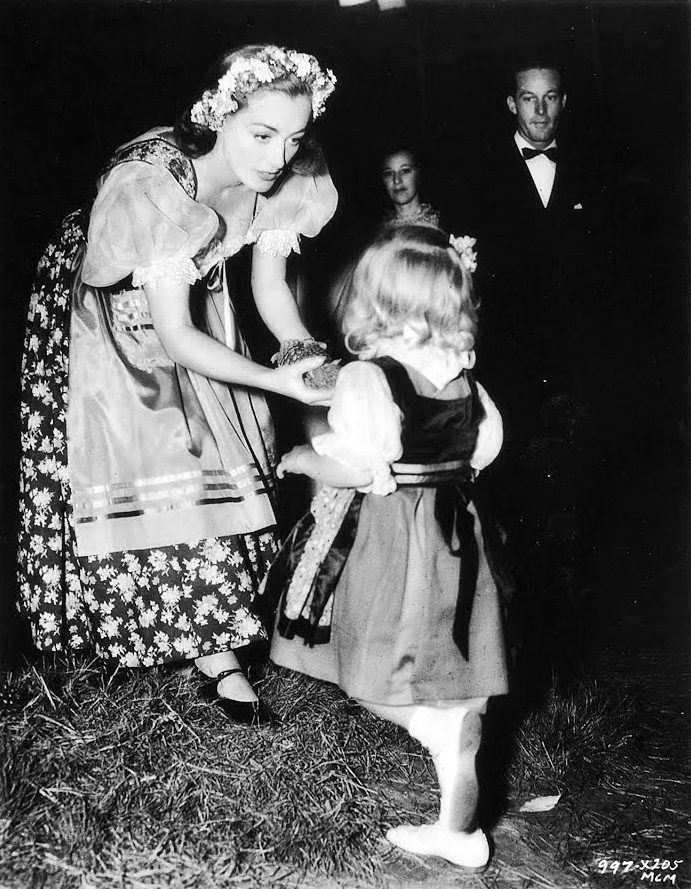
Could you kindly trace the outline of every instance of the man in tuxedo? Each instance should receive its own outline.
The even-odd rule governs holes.
[[[592,400],[601,353],[601,295],[607,260],[606,192],[597,167],[558,136],[568,100],[562,72],[553,62],[534,58],[515,65],[505,101],[514,127],[501,144],[492,146],[472,165],[472,185],[460,201],[463,223],[452,231],[477,237],[478,268],[475,278],[481,305],[476,374],[496,400],[505,421],[505,442],[502,455],[490,471],[500,514],[507,529],[520,588],[548,590],[562,598],[577,594],[586,582],[582,571],[593,542],[583,531],[588,524],[596,426]]]
[[[519,63],[512,72],[512,87],[505,100],[515,128],[500,145],[490,147],[473,172],[473,190],[461,202],[466,220],[463,231],[478,237],[477,287],[482,302],[478,373],[491,384],[507,416],[507,447],[522,449],[540,426],[540,410],[549,400],[583,388],[588,355],[596,343],[595,318],[603,258],[604,192],[597,169],[587,163],[581,154],[556,138],[567,101],[561,70],[549,62]]]

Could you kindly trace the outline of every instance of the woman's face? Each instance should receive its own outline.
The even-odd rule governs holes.
[[[312,113],[310,97],[304,96],[292,97],[280,92],[262,88],[251,95],[246,106],[227,117],[218,137],[218,145],[221,156],[229,168],[233,179],[259,193],[269,191],[285,167],[295,155],[305,134]]]
[[[412,153],[408,151],[400,151],[387,156],[384,160],[382,171],[383,182],[390,200],[397,206],[404,206],[418,197],[419,171]]]

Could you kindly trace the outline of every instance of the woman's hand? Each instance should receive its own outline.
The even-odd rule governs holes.
[[[312,388],[306,385],[302,375],[319,367],[325,360],[323,356],[315,356],[275,369],[262,366],[239,354],[195,327],[191,319],[189,307],[189,285],[162,279],[157,286],[144,288],[152,315],[153,325],[167,355],[172,361],[209,378],[228,383],[278,393],[298,400],[305,404],[329,405],[331,398],[332,390]]]
[[[276,469],[276,473],[279,479],[282,479],[286,473],[299,474],[306,474],[307,465],[314,456],[314,451],[310,445],[295,446],[291,451],[283,455]]]
[[[292,398],[309,405],[329,405],[333,393],[333,389],[316,389],[308,386],[304,381],[303,375],[321,366],[325,360],[325,356],[316,356],[300,360],[292,364],[281,366],[270,372],[272,376],[271,383],[268,388],[277,393]]]

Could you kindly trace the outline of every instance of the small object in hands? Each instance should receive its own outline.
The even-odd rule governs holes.
[[[313,339],[295,340],[297,339],[282,341],[279,351],[271,359],[272,365],[280,367],[289,365],[306,358],[322,356],[327,359],[324,364],[303,375],[303,380],[308,387],[316,389],[330,389],[334,387],[340,368],[340,361],[331,361],[328,357],[328,352],[324,345]]]
[[[338,374],[340,370],[340,361],[327,361],[323,364],[315,369],[303,375],[303,380],[308,387],[316,389],[331,389],[335,387]]]
[[[239,668],[234,668],[221,672],[215,677],[204,682],[199,686],[198,693],[203,700],[213,704],[221,710],[228,719],[239,724],[258,727],[263,726],[275,728],[280,724],[280,719],[262,701],[241,701],[234,699],[222,697],[218,692],[218,684],[223,677],[244,672]]]
[[[324,344],[320,343],[310,337],[309,339],[294,339],[282,341],[278,352],[272,356],[271,362],[274,366],[281,367],[295,363],[306,358],[321,356],[326,357],[328,353]]]

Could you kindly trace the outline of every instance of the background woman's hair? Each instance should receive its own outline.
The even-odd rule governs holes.
[[[456,252],[449,244],[448,235],[432,227],[411,225],[386,228],[364,252],[348,285],[343,316],[343,325],[347,349],[368,358],[376,341],[401,335],[406,329],[414,331],[421,346],[428,343],[459,352],[472,349],[477,328],[477,311],[471,275]]]
[[[392,137],[390,140],[382,144],[378,147],[376,159],[377,165],[377,172],[381,174],[383,170],[384,162],[393,155],[404,152],[410,154],[414,165],[419,171],[423,170],[425,166],[423,156],[423,152],[419,145],[410,139],[396,139]]]
[[[251,44],[236,49],[219,57],[206,73],[195,97],[182,112],[175,126],[175,135],[178,145],[186,156],[193,158],[198,158],[210,152],[216,143],[217,132],[205,126],[194,123],[191,119],[191,111],[193,106],[202,96],[205,91],[215,89],[220,79],[224,76],[235,61],[245,58],[261,58],[268,44]],[[312,93],[308,84],[293,74],[287,75],[260,87],[275,92],[281,92],[291,97],[306,96],[311,99]],[[238,101],[241,108],[247,105],[247,97],[239,96]]]

